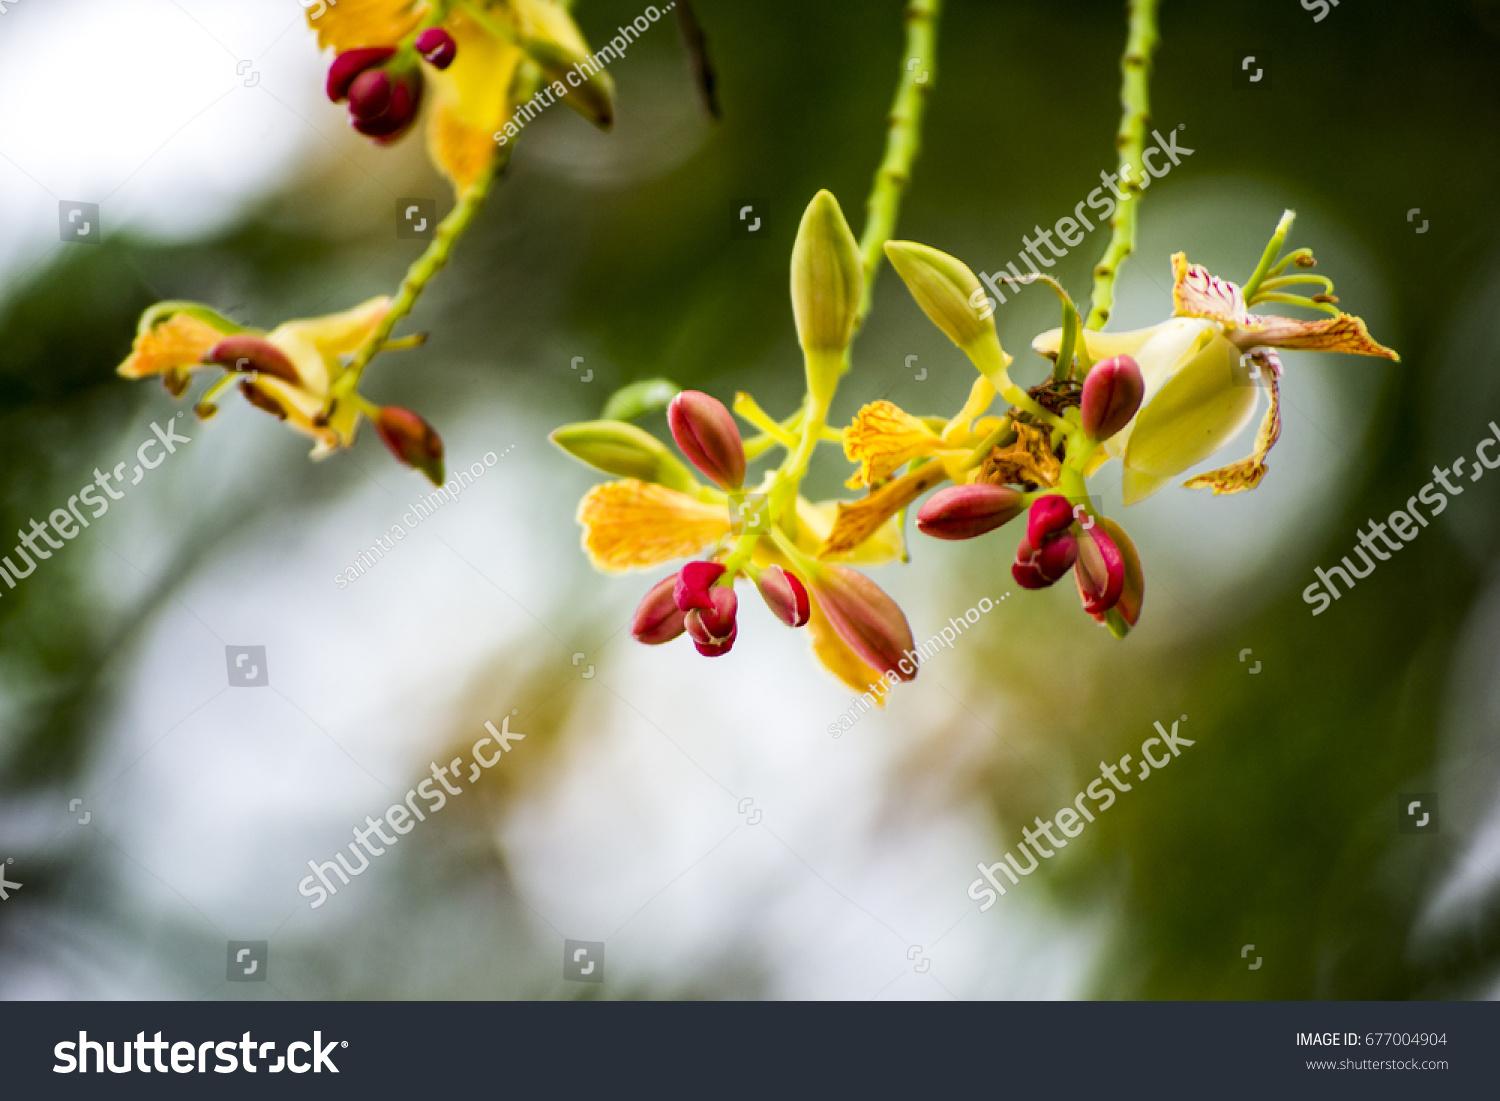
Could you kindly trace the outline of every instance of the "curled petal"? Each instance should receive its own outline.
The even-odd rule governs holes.
[[[1190,264],[1182,252],[1172,255],[1174,316],[1206,318],[1228,324],[1238,323],[1249,315],[1241,288],[1232,282],[1215,277],[1201,265]]]
[[[304,382],[292,362],[281,350],[264,338],[246,334],[227,337],[203,353],[202,363],[221,366],[233,371],[266,375],[283,380],[294,386],[301,386]]]
[[[722,505],[712,506],[665,487],[628,479],[593,487],[580,503],[577,517],[584,530],[583,546],[594,566],[605,573],[655,565],[697,554],[729,532],[728,512]]]
[[[1279,385],[1280,368],[1279,359],[1273,350],[1267,350],[1259,358],[1266,371],[1266,384],[1269,400],[1269,405],[1257,433],[1254,450],[1250,456],[1231,464],[1196,476],[1183,483],[1186,488],[1211,488],[1215,495],[1237,493],[1255,488],[1269,469],[1264,459],[1279,438],[1282,425],[1280,410]]]
[[[895,515],[928,489],[945,480],[948,476],[941,463],[927,463],[853,503],[837,502],[837,517],[817,555],[822,559],[848,554],[882,532]],[[894,529],[891,533],[899,548],[902,533]]]

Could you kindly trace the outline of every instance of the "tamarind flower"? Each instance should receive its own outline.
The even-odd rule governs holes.
[[[116,370],[123,378],[138,379],[159,375],[174,398],[183,395],[194,372],[219,371],[223,375],[199,398],[194,411],[204,420],[217,413],[216,397],[235,383],[250,404],[277,417],[315,441],[312,457],[318,459],[352,445],[362,416],[373,417],[396,457],[440,483],[442,442],[422,418],[405,410],[376,408],[354,393],[335,398],[335,386],[345,370],[342,357],[354,351],[375,331],[390,309],[390,298],[376,297],[348,311],[317,318],[285,322],[269,332],[243,328],[204,305],[185,302],[163,302],[147,310],[141,318],[131,352]]]
[[[518,67],[527,59],[535,62],[552,93],[604,129],[613,121],[613,84],[609,75],[588,61],[589,50],[570,14],[554,0],[492,0],[463,4],[440,3],[435,0],[342,0],[308,19],[321,47],[338,51],[329,74],[329,95],[336,103],[348,97],[354,127],[384,143],[398,139],[415,121],[425,85],[431,85],[427,138],[430,158],[462,194],[497,155],[494,134],[512,116]]]
[[[1215,494],[1233,494],[1254,488],[1267,473],[1266,457],[1280,435],[1280,349],[1341,352],[1399,360],[1398,354],[1372,340],[1362,319],[1334,309],[1331,282],[1317,275],[1279,275],[1289,262],[1301,268],[1313,266],[1311,252],[1304,249],[1293,253],[1279,268],[1265,266],[1270,277],[1253,283],[1250,292],[1187,261],[1183,252],[1172,256],[1174,317],[1151,328],[1119,333],[1085,331],[1081,336],[1093,358],[1128,355],[1138,362],[1145,386],[1144,401],[1133,421],[1106,442],[1088,472],[1114,456],[1122,459],[1124,504],[1130,505],[1150,497],[1180,473],[1222,449],[1253,417],[1262,387],[1252,384],[1257,375],[1262,378],[1269,402],[1251,456],[1187,480],[1187,488],[1211,488]],[[1313,321],[1253,313],[1248,307],[1262,301],[1287,302],[1326,310],[1334,316]],[[1056,357],[1061,341],[1061,329],[1042,334],[1032,345],[1040,353]],[[1283,293],[1285,286],[1307,282],[1321,282],[1327,290],[1308,299]],[[1277,252],[1291,220],[1290,211],[1278,228]]]

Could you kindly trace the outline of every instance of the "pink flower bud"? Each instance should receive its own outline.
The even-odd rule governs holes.
[[[216,344],[203,355],[202,362],[245,373],[256,373],[278,378],[300,388],[302,381],[295,367],[282,351],[262,338],[247,333],[228,337]]]
[[[918,670],[914,659],[908,660],[909,672],[902,668],[902,663],[912,651],[913,639],[907,620],[898,605],[873,582],[857,571],[836,565],[825,565],[810,580],[813,597],[839,638],[865,663],[882,674],[894,673],[901,680],[913,680]]]
[[[1012,566],[1013,577],[1023,588],[1038,589],[1049,587],[1062,577],[1078,558],[1078,540],[1069,532],[1048,539],[1040,548],[1034,547],[1028,538],[1023,537],[1018,546],[1016,559]]]
[[[1080,414],[1083,430],[1096,439],[1108,439],[1122,430],[1139,409],[1144,393],[1145,385],[1141,370],[1135,360],[1126,354],[1101,361],[1090,370],[1083,385]]]
[[[1096,618],[1102,618],[1120,599],[1123,590],[1125,574],[1123,555],[1111,537],[1105,533],[1101,524],[1097,523],[1080,538],[1074,572],[1085,611]]]
[[[674,602],[683,613],[695,609],[707,609],[713,606],[708,590],[726,569],[720,562],[695,561],[687,564],[678,573],[674,589]]]
[[[1134,627],[1138,620],[1143,602],[1144,574],[1137,549],[1128,535],[1120,525],[1112,520],[1101,517],[1096,522],[1096,534],[1102,529],[1120,554],[1123,577],[1120,594],[1113,608],[1129,627]],[[1085,590],[1083,578],[1079,576],[1080,595],[1086,609],[1101,623],[1105,622],[1108,608],[1096,613],[1090,607],[1089,592]],[[1083,554],[1080,552],[1079,568],[1083,568]]]
[[[720,656],[731,649],[737,635],[736,619],[738,604],[737,596],[731,586],[714,586],[709,590],[710,606],[706,608],[696,607],[685,614],[685,626],[699,653],[705,656]]]
[[[367,70],[383,62],[395,54],[395,49],[388,47],[368,47],[349,50],[339,54],[332,63],[327,75],[326,89],[329,100],[336,103],[341,102],[347,97],[351,85],[356,78]]]
[[[797,576],[779,566],[773,565],[763,570],[756,580],[757,587],[768,608],[788,627],[800,627],[806,624],[810,617],[810,600],[806,588]]]
[[[348,93],[349,110],[354,119],[369,120],[379,117],[389,107],[392,95],[392,82],[386,72],[380,69],[371,69],[359,75],[350,85]]]
[[[444,450],[441,438],[422,417],[404,408],[389,406],[381,409],[375,423],[377,433],[397,460],[424,473],[434,485],[442,485],[445,479],[443,458]]]
[[[1073,508],[1065,498],[1055,494],[1039,497],[1031,503],[1028,515],[1026,540],[1034,547],[1040,548],[1048,538],[1069,528],[1074,520]]]
[[[685,615],[676,605],[673,595],[676,579],[675,575],[665,579],[652,588],[638,606],[631,623],[631,633],[636,640],[647,645],[659,645],[677,638],[685,631]]]
[[[430,27],[420,33],[415,40],[415,48],[424,59],[436,69],[444,70],[451,64],[456,55],[456,43],[447,31],[439,27]]]
[[[730,411],[720,402],[707,394],[695,391],[683,391],[674,398],[668,408],[668,423],[677,445],[695,466],[723,489],[739,489],[743,483],[746,463],[741,437]]]
[[[978,483],[947,488],[933,495],[921,508],[917,516],[917,527],[923,533],[933,537],[952,540],[972,538],[994,530],[1019,515],[1026,507],[1020,493],[1008,487]]]

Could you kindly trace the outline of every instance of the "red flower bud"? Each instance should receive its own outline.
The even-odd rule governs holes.
[[[1023,537],[1018,546],[1016,559],[1012,566],[1013,577],[1023,588],[1038,589],[1049,587],[1064,575],[1078,557],[1078,540],[1069,532],[1051,538],[1039,548],[1034,547],[1028,538]]]
[[[670,429],[679,448],[695,466],[723,489],[740,489],[744,479],[746,463],[741,437],[730,411],[720,402],[707,394],[695,391],[682,391],[669,404],[667,415]]]
[[[392,95],[392,82],[386,72],[380,69],[371,69],[359,75],[350,85],[348,93],[349,110],[354,119],[367,120],[377,118],[389,107]]]
[[[1123,568],[1123,582],[1121,592],[1113,608],[1129,627],[1134,627],[1138,620],[1143,602],[1144,574],[1137,549],[1128,535],[1120,525],[1112,520],[1100,517],[1096,522],[1112,541],[1121,556]],[[1088,601],[1080,579],[1080,594],[1084,599],[1087,611]],[[1106,615],[1100,612],[1093,617],[1102,623],[1106,621]]]
[[[677,638],[685,631],[685,615],[676,605],[673,595],[676,579],[675,575],[665,579],[652,588],[638,606],[631,623],[631,633],[636,640],[647,645],[659,645]]]
[[[860,659],[883,675],[892,672],[902,681],[914,679],[917,669],[914,659],[909,661],[911,672],[901,669],[902,660],[913,650],[913,640],[907,620],[898,605],[873,582],[857,571],[836,565],[824,565],[816,576],[810,578],[814,599],[839,637]]]
[[[686,629],[699,653],[705,656],[720,656],[731,649],[737,635],[736,617],[738,605],[737,596],[731,586],[714,586],[709,590],[710,606],[706,608],[696,607],[685,615]]]
[[[789,627],[800,627],[806,624],[810,617],[810,600],[806,588],[797,576],[779,566],[773,565],[763,570],[756,582],[758,590],[773,614]]]
[[[1141,370],[1135,360],[1126,354],[1101,361],[1090,370],[1083,385],[1080,414],[1082,428],[1095,439],[1108,439],[1123,429],[1139,409],[1144,393],[1145,385]]]
[[[1028,515],[1026,540],[1034,547],[1040,548],[1050,537],[1069,528],[1074,520],[1073,508],[1065,498],[1059,495],[1053,494],[1038,498],[1031,504]]]
[[[419,69],[413,68],[404,73],[390,74],[383,71],[378,75],[386,77],[389,85],[389,96],[382,109],[369,116],[358,114],[360,110],[373,109],[375,103],[379,102],[379,85],[371,72],[363,74],[351,85],[349,95],[353,127],[359,132],[377,139],[384,145],[400,139],[416,120],[423,90],[423,80]],[[355,99],[357,90],[371,97],[369,101]],[[368,81],[360,88],[354,87]]]
[[[339,54],[332,63],[327,75],[326,89],[328,97],[334,103],[342,102],[347,96],[351,85],[356,78],[367,70],[383,62],[395,54],[395,49],[388,47],[368,47],[349,50]]]
[[[999,527],[1019,515],[1026,507],[1020,493],[1012,488],[981,483],[949,487],[933,495],[921,508],[917,516],[917,527],[923,534],[942,539],[966,539],[984,534]]]
[[[430,27],[420,33],[415,40],[415,48],[424,59],[436,69],[444,70],[451,64],[456,55],[456,43],[447,31],[439,27]]]
[[[1120,599],[1124,585],[1125,571],[1123,554],[1113,540],[1104,530],[1102,525],[1096,522],[1080,539],[1074,571],[1085,612],[1100,620]]]
[[[377,433],[398,461],[421,471],[435,485],[442,485],[445,479],[443,458],[444,450],[440,437],[423,418],[404,408],[389,406],[381,408],[375,424]]]
[[[284,353],[263,338],[248,334],[226,337],[204,353],[201,362],[241,372],[262,374],[280,379],[296,386],[302,386],[302,381],[294,366]]]
[[[695,561],[687,564],[678,572],[674,588],[674,602],[683,613],[695,609],[708,609],[713,606],[708,590],[726,569],[720,562]]]

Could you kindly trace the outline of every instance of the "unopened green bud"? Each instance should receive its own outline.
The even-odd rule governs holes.
[[[695,493],[699,487],[689,469],[658,439],[634,425],[612,420],[599,420],[561,426],[550,435],[551,440],[572,456],[608,474],[666,486],[685,493]]]
[[[888,258],[921,309],[954,343],[960,347],[988,378],[993,370],[1008,367],[1009,360],[1001,347],[992,317],[994,304],[986,298],[982,285],[969,267],[951,255],[915,242],[889,241],[884,246]]]
[[[841,368],[842,358],[852,338],[862,286],[863,266],[855,238],[834,196],[824,189],[815,196],[802,217],[792,255],[791,268],[791,294],[797,329],[807,363],[809,393],[824,401],[833,394]]]

